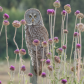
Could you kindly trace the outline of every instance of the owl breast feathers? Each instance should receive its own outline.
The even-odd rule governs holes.
[[[26,45],[28,49],[28,52],[30,56],[32,61],[32,66],[34,66],[34,70],[37,75],[36,46],[35,45],[33,45],[33,42],[35,39],[38,39],[40,41],[40,44],[37,46],[37,59],[38,59],[38,69],[39,69],[39,76],[42,73],[42,62],[41,62],[42,56],[43,56],[43,46],[42,46],[42,42],[45,41],[47,42],[49,38],[48,37],[49,36],[46,28],[44,27],[43,21],[40,12],[37,9],[31,9],[31,12],[30,13],[28,13],[28,11],[25,13],[25,20],[27,20],[26,22],[28,23],[25,25],[25,40],[26,40]],[[32,17],[34,17],[32,15],[34,14],[34,15],[36,15],[37,17],[41,17],[40,19],[41,19],[40,21],[39,18],[38,19],[39,21],[37,21],[37,23],[35,23],[34,22],[32,23],[32,22],[29,22],[28,19],[26,19],[26,17],[29,17],[27,16],[27,13],[29,14],[31,14]],[[49,49],[48,49],[48,46],[44,48],[44,58],[47,59],[46,55],[48,52]],[[34,13],[32,12],[34,10],[34,12],[35,12],[35,10],[36,10],[36,13]],[[37,10],[39,13],[37,13]],[[31,24],[30,26],[29,24]],[[38,16],[38,15],[40,15]],[[30,9],[29,9],[30,10]],[[31,20],[30,20],[31,21]],[[33,23],[34,23],[34,24]]]

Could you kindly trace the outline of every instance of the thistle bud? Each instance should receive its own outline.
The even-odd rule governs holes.
[[[26,54],[26,50],[24,49],[20,49],[20,53],[21,55],[25,55]]]
[[[19,22],[23,25],[27,24],[25,23],[27,22],[23,19]]]
[[[3,25],[8,26],[10,24],[8,20],[4,20],[3,23]]]
[[[82,45],[78,44],[77,43],[76,48],[80,49],[82,47],[80,46]]]
[[[77,13],[77,18],[80,19],[80,18],[83,19],[84,17],[83,13],[79,13],[78,15]]]
[[[47,67],[49,71],[52,71],[53,70],[53,66],[51,65],[50,65]]]
[[[68,30],[66,29],[64,29],[64,33],[67,34],[68,32]]]
[[[52,44],[53,42],[52,38],[51,40],[50,38],[48,41],[49,44]]]
[[[46,73],[44,72],[42,72],[41,77],[45,78],[46,77]]]
[[[56,56],[55,55],[54,59],[56,63],[60,63],[60,57]]]
[[[49,58],[51,58],[51,54],[52,55],[49,51],[49,54],[48,52],[46,56]]]
[[[50,59],[47,59],[46,62],[47,65],[50,65]]]
[[[15,67],[11,65],[10,68],[11,71],[14,71],[15,69]]]
[[[1,11],[2,13],[3,9],[0,5],[0,13]]]
[[[4,19],[8,19],[9,17],[9,16],[6,12],[3,16]]]
[[[59,8],[61,5],[60,6],[60,2],[61,1],[57,0],[53,3],[53,5],[55,8]]]
[[[48,9],[47,12],[47,14],[52,15],[56,14],[55,13],[54,9]]]
[[[62,52],[62,48],[58,48],[56,51],[57,53],[61,54]]]
[[[64,44],[62,47],[62,49],[66,49],[67,48]]]
[[[33,74],[31,73],[28,74],[29,77],[33,77]]]
[[[58,37],[54,37],[54,43],[58,43],[59,41]]]
[[[47,47],[47,42],[45,41],[43,41],[42,44],[43,47]]]
[[[62,82],[64,84],[66,84],[67,80],[66,79],[62,79],[61,83]]]
[[[21,71],[25,71],[26,69],[24,64],[21,68]]]
[[[67,13],[64,9],[61,13],[61,15],[66,16]]]
[[[76,10],[75,15],[76,16],[81,12],[78,10]]]
[[[41,43],[40,42],[38,39],[35,39],[33,42],[34,45],[37,46]]]
[[[16,54],[19,54],[19,49],[17,49],[13,52]]]

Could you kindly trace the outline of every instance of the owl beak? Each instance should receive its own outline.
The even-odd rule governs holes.
[[[34,22],[34,19],[32,19],[32,22]]]

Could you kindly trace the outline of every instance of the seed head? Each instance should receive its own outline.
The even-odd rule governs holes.
[[[48,41],[49,44],[52,44],[53,42],[52,38],[51,40],[50,38]]]
[[[80,18],[83,19],[84,17],[83,13],[79,13],[78,15],[77,13],[77,18],[80,19]]]
[[[55,55],[54,59],[56,63],[60,63],[60,57],[56,56]]]
[[[25,71],[26,69],[24,64],[21,68],[21,71]]]
[[[75,15],[76,16],[81,12],[78,10],[76,10]]]
[[[20,51],[19,51],[21,55],[25,55],[26,54],[26,50],[24,49],[20,49]]]
[[[25,23],[27,22],[23,19],[19,22],[23,25],[27,24]]]
[[[3,25],[8,26],[10,24],[8,20],[4,20],[3,23]]]
[[[12,27],[18,28],[22,25],[21,24],[18,20],[14,20],[12,24],[14,26]]]
[[[17,49],[13,52],[16,54],[19,54],[19,49]]]
[[[33,42],[33,45],[38,46],[40,43],[41,42],[37,39],[36,38]]]
[[[60,42],[59,41],[58,37],[54,37],[54,42],[56,43]]]
[[[56,0],[53,4],[53,5],[55,8],[59,8],[61,5],[59,0]]]
[[[43,47],[47,47],[47,42],[45,41],[43,41],[42,44]]]
[[[67,13],[64,9],[61,13],[61,15],[66,16]]]

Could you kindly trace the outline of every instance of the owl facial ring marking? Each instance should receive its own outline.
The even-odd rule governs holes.
[[[42,26],[43,22],[42,17],[40,11],[34,8],[30,8],[32,9],[28,9],[25,13],[25,17],[24,15],[25,19],[25,20],[27,24],[28,25],[36,25],[41,24]]]

